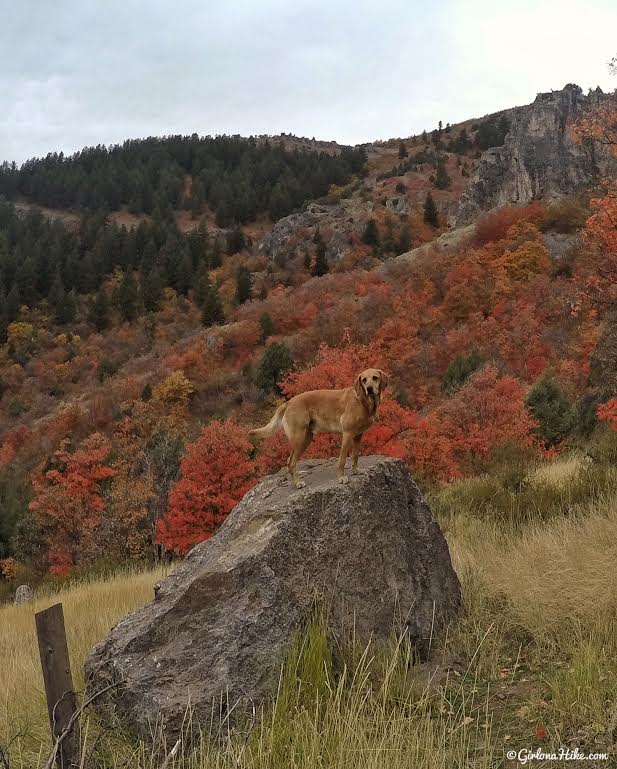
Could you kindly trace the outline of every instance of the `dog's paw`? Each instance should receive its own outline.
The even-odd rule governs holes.
[[[299,482],[295,484],[296,489],[300,489],[305,487],[306,486],[306,482],[302,481],[297,481]]]
[[[339,483],[344,484],[348,483],[349,479],[347,476],[341,476],[339,479]]]

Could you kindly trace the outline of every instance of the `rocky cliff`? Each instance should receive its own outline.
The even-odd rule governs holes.
[[[585,96],[579,86],[569,84],[563,90],[539,94],[533,104],[510,111],[511,127],[503,146],[489,149],[482,156],[478,168],[462,198],[457,212],[450,222],[454,227],[467,224],[483,212],[498,206],[527,203],[538,198],[553,198],[576,193],[593,184],[605,175],[617,172],[617,161],[607,148],[590,142],[576,142],[571,131],[572,123],[587,110],[607,97],[599,90]]]
[[[460,604],[460,585],[451,564],[447,543],[404,463],[379,456],[360,459],[361,473],[344,486],[337,482],[334,461],[305,461],[298,465],[307,487],[298,491],[281,474],[266,478],[237,505],[214,538],[195,547],[168,578],[159,583],[154,602],[124,618],[92,652],[85,665],[89,692],[114,682],[123,684],[101,707],[114,711],[122,723],[146,740],[161,732],[171,739],[178,734],[188,709],[192,709],[193,729],[197,722],[216,732],[223,719],[234,720],[249,708],[259,707],[276,688],[282,659],[290,644],[314,610],[316,599],[327,605],[334,634],[345,627],[358,641],[384,640],[402,631],[423,657],[430,641],[455,614]]]

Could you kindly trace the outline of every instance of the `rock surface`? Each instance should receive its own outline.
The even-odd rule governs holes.
[[[232,720],[252,703],[258,706],[276,686],[282,660],[290,642],[310,616],[318,596],[329,605],[333,630],[354,625],[359,640],[387,639],[393,631],[405,630],[420,652],[426,652],[428,641],[455,615],[460,603],[460,585],[451,564],[447,543],[405,465],[398,460],[377,456],[360,459],[361,473],[344,485],[337,483],[334,460],[304,461],[297,466],[308,486],[297,491],[282,473],[268,477],[244,496],[213,539],[196,546],[170,576],[157,585],[154,602],[122,619],[105,639],[95,647],[85,663],[90,692],[116,680],[126,682],[102,707],[115,710],[129,729],[148,740],[159,728],[171,739],[178,733],[189,702],[197,721],[217,727],[224,711],[234,708]]]
[[[33,600],[34,595],[33,591],[28,584],[22,584],[17,587],[14,598],[14,604],[20,604],[29,602]]]
[[[609,148],[590,142],[576,142],[571,133],[571,122],[606,97],[599,91],[586,96],[578,85],[569,84],[563,90],[539,94],[533,104],[508,111],[508,115],[512,122],[503,146],[490,149],[483,153],[477,170],[461,200],[460,207],[449,223],[457,227],[470,222],[480,214],[495,207],[514,204],[525,204],[537,198],[554,198],[577,193],[600,180],[604,176],[617,171],[617,163]]]
[[[328,259],[336,261],[342,258],[349,250],[352,237],[361,235],[373,208],[373,202],[354,199],[344,199],[329,205],[310,203],[304,211],[289,215],[278,220],[272,229],[258,245],[258,252],[268,255],[276,263],[284,264],[290,259],[304,254],[305,250],[311,246],[313,238],[318,228],[322,234],[327,233],[326,251]]]

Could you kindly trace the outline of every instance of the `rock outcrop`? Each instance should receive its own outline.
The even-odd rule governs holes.
[[[352,237],[361,235],[373,208],[373,202],[349,198],[327,205],[316,203],[308,203],[305,210],[279,219],[274,225],[272,229],[258,245],[258,251],[268,256],[276,262],[282,264],[297,256],[302,256],[307,248],[311,249],[312,239],[318,228],[322,234],[328,233],[326,246],[328,260],[338,261],[349,252]]]
[[[457,213],[451,219],[450,224],[458,227],[471,221],[484,211],[503,205],[524,204],[539,198],[555,198],[576,193],[592,185],[604,176],[617,171],[617,161],[608,148],[591,142],[576,142],[571,131],[572,123],[587,110],[606,98],[600,90],[586,96],[579,86],[570,84],[560,91],[539,94],[533,104],[508,111],[511,127],[503,146],[492,148],[483,153],[478,168],[461,200]]]
[[[404,463],[398,460],[375,456],[360,459],[361,473],[342,486],[336,480],[335,461],[304,461],[298,467],[308,486],[299,491],[292,487],[282,473],[266,478],[242,499],[213,538],[196,546],[170,576],[157,585],[154,602],[122,619],[105,639],[95,647],[85,663],[90,692],[113,682],[125,682],[101,707],[114,710],[131,730],[147,740],[160,729],[169,739],[178,733],[189,705],[196,720],[216,730],[222,716],[233,709],[232,722],[249,704],[259,706],[276,687],[282,660],[292,640],[311,615],[317,598],[329,607],[332,632],[354,628],[357,640],[385,640],[394,632],[404,631],[424,656],[429,642],[455,614],[460,604],[460,585],[451,564],[447,543]]]

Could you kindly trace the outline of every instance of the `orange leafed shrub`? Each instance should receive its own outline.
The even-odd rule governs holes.
[[[17,564],[16,560],[12,558],[7,558],[5,559],[0,559],[0,578],[7,581],[11,581],[15,577]]]
[[[599,405],[597,410],[598,418],[609,423],[614,430],[617,430],[617,398],[613,398],[608,401]]]
[[[545,212],[542,203],[536,202],[527,206],[502,208],[483,217],[476,225],[474,239],[475,245],[480,246],[503,239],[506,235],[511,226],[523,220],[527,220],[538,224],[542,221]]]
[[[190,446],[181,463],[181,477],[170,492],[167,514],[157,522],[157,541],[167,549],[183,555],[195,544],[210,538],[232,509],[256,482],[262,472],[263,462],[252,458],[253,448],[247,438],[247,430],[231,420],[212,422],[204,428],[199,439]]]
[[[101,491],[101,483],[116,473],[106,464],[111,450],[109,440],[97,432],[86,438],[74,453],[63,448],[55,452],[50,469],[40,468],[32,475],[32,484],[35,495],[29,506],[36,515],[46,534],[49,545],[48,559],[51,573],[65,573],[70,566],[101,555],[96,543],[96,531],[101,522],[104,503]]]
[[[501,376],[494,366],[487,366],[472,376],[462,388],[449,400],[444,403],[437,411],[445,436],[450,440],[453,450],[459,461],[463,463],[472,455],[487,457],[494,448],[501,444],[511,441],[530,448],[536,443],[532,431],[537,425],[524,405],[525,389],[519,381],[508,375]]]

